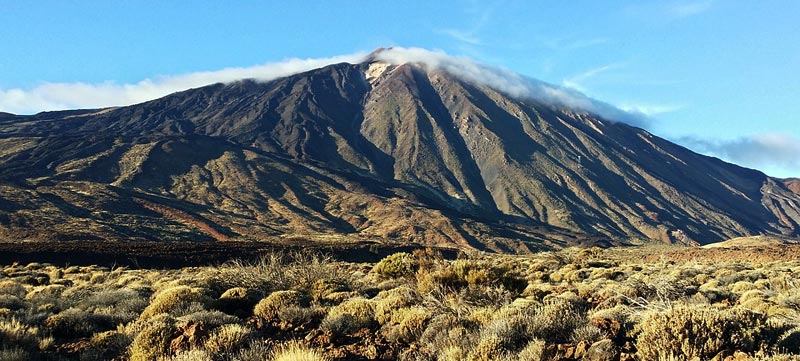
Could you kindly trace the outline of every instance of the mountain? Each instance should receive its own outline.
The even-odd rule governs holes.
[[[40,113],[32,116],[3,115],[0,120],[0,238],[11,240],[267,240],[279,242],[348,242],[368,239],[519,252],[576,244],[619,244],[645,240],[704,244],[741,236],[772,234],[796,237],[800,232],[800,198],[791,185],[761,173],[698,154],[633,126],[560,104],[517,96],[437,67],[414,62],[390,63],[371,57],[359,64],[341,63],[266,82],[246,80],[188,90],[138,105],[106,109]]]
[[[800,195],[800,179],[796,178],[790,178],[784,180],[784,183],[787,187],[789,189],[796,194]]]

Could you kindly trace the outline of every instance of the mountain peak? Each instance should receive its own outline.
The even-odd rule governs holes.
[[[364,63],[369,63],[377,61],[380,61],[376,59],[380,56],[380,54],[386,51],[389,51],[393,49],[393,47],[378,47],[366,56],[363,62]]]
[[[102,111],[62,112],[0,121],[0,192],[0,237],[7,239],[284,239],[285,235],[331,240],[372,239],[508,251],[530,251],[604,239],[618,243],[643,239],[688,243],[706,243],[738,236],[763,233],[800,234],[800,198],[781,183],[760,173],[691,152],[643,130],[608,121],[592,113],[571,111],[577,106],[599,109],[597,103],[500,69],[483,66],[465,59],[422,49],[392,48],[375,51],[371,62],[344,62],[267,81],[252,81],[192,89],[146,103]]]

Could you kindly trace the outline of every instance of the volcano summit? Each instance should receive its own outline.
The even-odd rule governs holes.
[[[30,116],[0,115],[0,237],[9,240],[264,240],[284,242],[339,242],[365,240],[522,252],[574,244],[621,244],[647,240],[689,244],[717,242],[734,237],[762,234],[800,235],[800,199],[795,184],[693,152],[635,126],[637,118],[574,92],[441,54],[424,59],[412,49],[389,49],[371,54],[359,63],[340,63],[269,81],[244,80],[192,89],[136,105],[115,108],[50,112]]]

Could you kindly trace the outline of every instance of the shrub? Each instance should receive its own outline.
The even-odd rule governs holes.
[[[144,329],[133,339],[130,350],[130,361],[146,361],[153,360],[163,355],[167,354],[172,335],[176,332],[175,319],[166,314],[163,314],[146,319]]]
[[[506,359],[511,359],[511,353],[507,351],[507,349],[501,336],[496,334],[490,334],[484,335],[482,334],[477,344],[467,356],[467,361],[490,361]]]
[[[466,360],[468,356],[468,349],[465,349],[457,345],[448,345],[442,348],[441,348],[436,359],[439,361],[459,361]]]
[[[200,323],[209,328],[213,328],[228,324],[236,323],[240,321],[239,317],[232,316],[216,310],[203,310],[201,311],[191,313],[178,317],[179,320],[184,321],[192,321]]]
[[[376,324],[375,317],[375,307],[374,302],[363,298],[354,298],[331,308],[322,323],[320,327],[330,331],[335,335],[339,336],[357,331],[363,328],[371,328]]]
[[[315,308],[296,306],[287,306],[289,307],[280,308],[277,313],[277,318],[287,323],[285,326],[294,327],[309,323],[316,319],[317,320],[321,319],[325,314],[324,309],[320,308]]]
[[[227,313],[234,314],[246,314],[252,312],[253,308],[257,303],[259,299],[256,292],[243,287],[235,287],[227,290],[220,296],[216,303],[218,308]]]
[[[4,308],[12,310],[16,310],[25,307],[25,303],[18,297],[14,295],[10,294],[0,294],[0,308]]]
[[[140,314],[149,303],[145,295],[138,291],[130,288],[123,288],[113,289],[100,289],[80,300],[77,304],[82,308],[87,310],[94,309],[107,308],[112,309],[115,314]]]
[[[425,326],[432,316],[432,313],[424,307],[415,306],[411,307],[398,309],[392,314],[391,320],[391,324],[387,325],[386,337],[391,340],[409,343],[418,339],[425,330]]]
[[[10,348],[8,349],[4,347],[0,349],[0,360],[5,361],[27,361],[32,359],[31,354],[27,351],[23,349],[17,348]]]
[[[499,317],[490,322],[480,333],[480,341],[473,353],[477,353],[485,356],[494,355],[488,359],[495,359],[500,356],[512,352],[516,352],[525,347],[531,338],[527,328],[528,316],[523,314],[518,314],[510,317]],[[472,360],[476,357],[470,357]],[[477,358],[482,360],[483,358]]]
[[[39,331],[36,327],[24,324],[16,319],[13,318],[8,320],[0,320],[0,345],[21,347],[29,350],[38,348],[39,341],[37,335]]]
[[[95,333],[111,329],[115,327],[116,325],[111,317],[106,315],[89,313],[75,308],[71,308],[50,316],[45,320],[44,325],[54,336],[67,338],[91,336]]]
[[[608,339],[604,339],[593,343],[591,345],[586,351],[586,354],[584,355],[584,359],[602,361],[609,361],[618,360],[620,352],[617,346],[612,340]]]
[[[283,253],[278,253],[265,254],[259,261],[251,263],[240,261],[229,262],[220,268],[216,281],[223,285],[231,287],[245,287],[249,289],[264,292],[276,289],[308,289],[316,280],[325,279],[338,283],[350,283],[350,275],[335,264],[330,257],[321,254],[305,252]]]
[[[527,331],[530,336],[534,338],[539,338],[551,343],[564,343],[569,342],[574,330],[579,327],[584,326],[588,323],[586,319],[580,310],[583,306],[574,301],[562,299],[555,299],[547,302],[545,305],[527,308],[524,312],[524,316],[527,320]]]
[[[337,298],[343,293],[347,293],[350,289],[349,285],[345,283],[327,279],[319,279],[313,283],[309,290],[312,297],[315,301],[319,301],[336,302]]]
[[[264,361],[271,354],[271,350],[270,343],[263,340],[251,340],[247,347],[241,350],[233,356],[233,360],[240,361]]]
[[[32,290],[25,295],[25,300],[31,301],[44,302],[54,302],[58,300],[61,295],[67,288],[66,286],[54,284],[55,285],[49,285],[38,287]]]
[[[603,331],[595,325],[591,324],[585,324],[587,325],[580,326],[574,329],[572,334],[570,338],[574,343],[582,342],[582,341],[586,342],[591,343],[598,341],[604,337]]]
[[[779,337],[777,341],[777,345],[778,349],[784,352],[795,353],[800,353],[800,326],[796,326],[782,333]]]
[[[439,355],[439,359],[456,360],[462,360],[466,358],[466,354],[473,346],[477,338],[476,325],[468,321],[458,318],[452,314],[447,313],[434,316],[428,323],[419,340],[420,345],[423,345],[423,349],[431,356]],[[449,353],[452,357],[444,355]]]
[[[0,294],[7,295],[11,295],[15,296],[19,298],[23,298],[26,296],[27,292],[26,288],[21,284],[12,280],[5,280],[0,282]]]
[[[395,253],[384,258],[373,267],[372,271],[385,278],[393,278],[408,277],[413,275],[419,267],[418,261],[411,255],[407,253]]]
[[[162,356],[158,358],[158,361],[214,361],[207,351],[199,349],[193,349],[191,350],[184,350],[179,352],[172,356]]]
[[[443,268],[417,273],[417,288],[420,294],[425,294],[440,288],[447,289],[453,289],[457,290],[466,286],[467,282],[457,274],[454,270],[449,267],[445,267]]]
[[[510,266],[495,265],[487,261],[463,260],[457,260],[452,262],[451,266],[456,275],[469,285],[476,286],[503,286],[508,289],[518,293],[523,291],[527,285],[526,281],[512,272]]]
[[[420,301],[420,298],[414,290],[406,286],[401,286],[390,290],[382,291],[377,295],[375,302],[375,318],[379,324],[384,324],[390,321],[392,317],[392,313],[399,308],[410,306]]]
[[[326,359],[317,351],[303,344],[296,341],[293,341],[277,346],[270,356],[269,360],[274,361],[325,361]]]
[[[292,306],[307,306],[309,302],[308,296],[298,291],[292,290],[285,290],[283,291],[277,291],[272,293],[268,296],[257,303],[254,309],[254,315],[263,319],[268,320],[276,318],[280,309]]]
[[[90,339],[91,348],[97,350],[102,359],[115,359],[126,350],[132,341],[130,337],[118,331],[108,331],[96,334]]]
[[[724,351],[738,350],[744,352],[755,351],[760,345],[760,335],[766,331],[766,316],[743,310],[721,310],[709,307],[691,307],[682,305],[666,311],[649,313],[639,325],[640,331],[637,340],[638,355],[643,359],[656,359],[660,357],[671,357],[709,359]]]
[[[203,304],[209,301],[201,288],[194,288],[187,286],[176,286],[162,291],[153,295],[151,303],[143,311],[140,316],[141,319],[147,319],[163,313],[176,313],[181,311],[181,309],[189,307],[193,303],[198,303]]]
[[[216,329],[207,339],[204,346],[211,354],[228,353],[241,349],[251,336],[252,331],[246,327],[236,324],[227,324]]]
[[[740,304],[744,304],[751,300],[757,300],[762,301],[768,298],[766,293],[761,290],[750,290],[742,293],[738,300]]]
[[[518,359],[521,361],[544,361],[553,359],[555,355],[553,355],[547,352],[546,343],[542,340],[538,339],[534,339],[529,342],[518,354]]]

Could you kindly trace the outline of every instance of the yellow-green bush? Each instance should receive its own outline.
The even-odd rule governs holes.
[[[375,303],[370,300],[362,298],[354,298],[349,300],[331,308],[320,326],[321,327],[330,331],[335,335],[342,335],[354,332],[364,328],[371,328],[376,324],[375,317]]]
[[[326,360],[321,353],[303,344],[296,341],[292,341],[278,346],[269,357],[269,361],[324,361]]]
[[[174,313],[188,306],[193,303],[207,303],[211,300],[205,294],[204,290],[199,288],[194,288],[187,286],[176,286],[161,291],[153,295],[151,302],[140,315],[140,319],[146,319],[164,313]]]
[[[0,282],[0,294],[7,295],[12,295],[18,298],[24,298],[28,292],[25,287],[21,283],[10,280],[4,280]]]
[[[327,279],[320,279],[315,281],[309,290],[311,296],[316,302],[331,303],[329,302],[337,303],[337,298],[341,293],[350,291],[349,286],[343,282]]]
[[[420,294],[426,294],[439,288],[452,289],[459,289],[466,286],[467,282],[462,278],[450,267],[444,267],[439,269],[429,270],[417,274],[417,288]]]
[[[95,350],[105,359],[113,359],[121,354],[130,346],[132,339],[127,335],[121,332],[115,330],[113,331],[109,331],[98,333],[92,336],[90,340],[91,347]]]
[[[396,288],[379,292],[375,300],[375,319],[380,324],[385,324],[391,320],[393,312],[399,308],[406,307],[419,302],[420,299],[416,291],[406,286],[401,286]]]
[[[38,333],[39,335],[39,330],[37,327],[25,324],[14,318],[4,320],[0,320],[0,344],[9,347],[14,346],[23,348],[29,350],[34,350],[38,348],[39,342]]]
[[[205,342],[204,346],[206,350],[213,354],[228,353],[235,351],[243,347],[250,337],[253,331],[248,328],[237,324],[228,324],[220,327],[213,331]]]
[[[525,317],[525,323],[527,328],[527,332],[531,338],[538,338],[553,343],[564,343],[569,342],[575,329],[585,325],[589,322],[581,310],[586,306],[575,300],[554,298],[548,301],[542,306],[529,307],[523,311],[520,317]]]
[[[373,267],[372,271],[381,276],[387,278],[393,278],[408,277],[413,275],[419,267],[418,261],[410,254],[406,253],[395,253],[384,258]]]
[[[428,322],[432,316],[432,312],[424,307],[416,306],[397,309],[391,316],[391,322],[384,327],[385,332],[388,339],[398,342],[410,343],[418,339],[423,333]]]
[[[142,330],[134,338],[130,348],[130,361],[149,361],[154,360],[161,356],[168,354],[171,338],[175,331],[175,319],[166,314],[162,314],[148,318]]]
[[[688,359],[710,359],[725,351],[736,350],[744,352],[752,352],[761,346],[761,336],[767,332],[765,316],[745,310],[722,310],[710,307],[679,305],[672,309],[661,312],[650,312],[639,325],[639,334],[637,340],[638,355],[643,359],[656,359],[664,357],[678,357]]]
[[[440,264],[438,268],[422,270],[417,273],[417,288],[422,295],[439,288],[457,290],[469,286],[478,287],[501,286],[516,293],[522,292],[527,285],[527,281],[506,265],[495,265],[488,261],[465,259],[467,260],[456,260],[449,264]]]
[[[293,306],[307,306],[309,301],[308,296],[298,291],[292,290],[285,290],[281,291],[275,291],[268,296],[257,303],[254,309],[254,315],[267,320],[277,317],[278,311],[282,308]]]
[[[548,353],[546,346],[546,342],[542,340],[538,339],[534,339],[529,342],[519,353],[517,356],[519,361],[544,361],[553,359],[555,355]]]
[[[184,350],[179,352],[174,355],[170,356],[163,356],[158,358],[158,361],[212,361],[214,360],[210,354],[206,351],[201,349],[193,349],[191,350]]]

